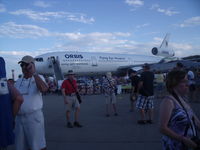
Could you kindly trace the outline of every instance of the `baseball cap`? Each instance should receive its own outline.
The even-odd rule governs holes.
[[[18,62],[18,64],[23,62],[26,63],[34,63],[35,60],[34,59],[32,56],[27,55],[23,57],[21,61]]]

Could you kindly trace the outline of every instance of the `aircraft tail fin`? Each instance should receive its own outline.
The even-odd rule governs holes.
[[[160,46],[160,48],[168,48],[168,43],[170,35],[171,34],[167,33]]]
[[[152,52],[153,55],[161,56],[166,57],[173,57],[175,54],[176,53],[172,50],[174,49],[171,49],[168,45],[168,43],[170,35],[171,34],[167,33],[160,46],[161,47],[153,47]]]

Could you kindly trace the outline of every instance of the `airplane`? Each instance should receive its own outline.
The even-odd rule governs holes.
[[[68,74],[68,70],[73,70],[74,73],[79,76],[84,75],[105,75],[106,72],[116,72],[121,70],[134,69],[134,67],[138,67],[146,63],[150,64],[157,63],[163,59],[164,58],[169,58],[174,56],[174,51],[168,47],[169,34],[166,34],[165,38],[164,38],[160,47],[154,47],[152,50],[152,54],[155,56],[136,55],[122,54],[102,53],[80,52],[53,52],[40,55],[35,57],[35,61],[36,69],[37,73],[44,75],[51,76],[55,76],[57,80],[62,80],[64,75]]]

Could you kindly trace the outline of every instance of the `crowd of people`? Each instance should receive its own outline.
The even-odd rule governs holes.
[[[80,77],[76,77],[77,85],[78,90],[81,95],[94,95],[103,94],[103,81],[106,77],[106,75],[102,75],[102,76],[89,77],[85,76]],[[129,93],[131,89],[131,87],[130,80],[124,77],[120,77],[114,76],[113,77],[116,81],[116,86],[119,87],[118,92],[119,93]],[[57,80],[53,77],[45,77],[46,83],[48,84],[49,88],[48,93],[52,94],[61,93],[61,87],[63,80],[61,80],[55,81]]]
[[[182,64],[177,63],[177,66],[168,73],[164,75],[159,72],[156,74],[150,70],[150,64],[144,64],[142,73],[138,74],[135,70],[129,72],[129,79],[119,78],[113,76],[111,72],[106,73],[106,75],[99,79],[98,78],[89,80],[88,85],[83,85],[83,83],[75,79],[73,70],[69,70],[65,78],[65,80],[60,83],[59,88],[61,91],[66,110],[66,127],[70,128],[77,127],[79,128],[84,127],[79,121],[80,108],[81,104],[81,99],[80,95],[89,94],[99,94],[103,93],[105,96],[105,116],[109,118],[113,111],[115,117],[116,116],[120,115],[117,109],[117,100],[116,95],[122,93],[121,89],[122,89],[121,85],[130,83],[131,87],[130,92],[130,111],[137,109],[139,113],[139,120],[136,122],[140,125],[155,123],[153,118],[155,97],[162,99],[160,110],[160,130],[163,135],[163,149],[168,150],[184,150],[192,148],[195,149],[200,149],[200,140],[198,136],[198,130],[200,130],[200,121],[193,111],[188,102],[191,99],[196,98],[194,93],[199,88],[193,71],[184,69]],[[0,145],[0,149],[5,149],[7,146],[15,143],[15,150],[45,150],[46,146],[44,122],[44,118],[42,110],[43,106],[42,94],[48,92],[52,93],[56,92],[58,88],[54,79],[46,79],[42,76],[36,73],[34,61],[33,57],[29,56],[24,56],[19,62],[23,75],[15,83],[10,80],[6,80],[5,67],[5,61],[0,56],[0,83],[1,81],[0,95],[1,99],[0,104],[0,134]],[[156,94],[154,89],[155,85],[155,77],[157,82],[156,91]],[[168,93],[162,94],[165,87]],[[74,118],[71,118],[71,113],[74,113]],[[187,94],[189,90],[189,97]]]

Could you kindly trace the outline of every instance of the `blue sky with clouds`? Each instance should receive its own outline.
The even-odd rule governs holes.
[[[0,55],[5,58],[7,67],[8,77],[10,77],[10,69],[15,69],[18,74],[20,72],[20,68],[16,66],[21,57],[28,54],[34,56],[48,52],[57,51],[71,51],[94,52],[103,52],[151,55],[151,49],[155,46],[159,46],[166,33],[171,33],[169,44],[174,50],[177,57],[181,57],[186,56],[200,54],[200,0],[141,0],[28,0],[0,0]]]

